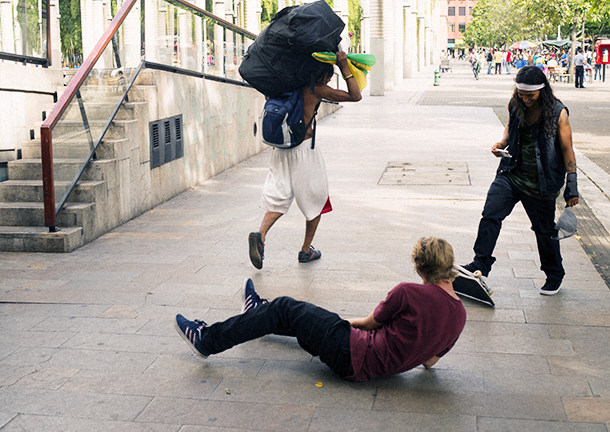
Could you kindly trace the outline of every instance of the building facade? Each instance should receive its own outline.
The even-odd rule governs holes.
[[[472,20],[472,15],[474,8],[477,4],[477,0],[443,0],[446,4],[446,19],[447,25],[446,48],[449,52],[455,52],[460,49],[464,49],[463,40],[463,35],[468,25]]]

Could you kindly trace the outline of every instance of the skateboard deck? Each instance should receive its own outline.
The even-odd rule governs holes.
[[[482,302],[491,306],[495,306],[495,304],[491,297],[493,291],[489,288],[480,271],[473,273],[460,266],[455,266],[456,270],[458,271],[458,275],[454,281],[453,284],[454,291],[459,295],[470,298],[474,300]]]

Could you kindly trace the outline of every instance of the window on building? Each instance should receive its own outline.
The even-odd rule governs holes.
[[[449,8],[448,6],[448,16],[455,16],[455,7],[450,6]]]
[[[473,8],[471,5],[469,8],[469,15],[471,15],[472,17]]]
[[[455,32],[455,23],[449,23],[448,26],[448,32],[451,33]]]
[[[466,14],[466,8],[464,7],[459,7],[459,16],[465,16]]]
[[[455,39],[449,39],[446,41],[450,44],[455,44]]]
[[[461,33],[465,32],[466,26],[466,24],[464,23],[460,23],[459,26],[459,32]]]

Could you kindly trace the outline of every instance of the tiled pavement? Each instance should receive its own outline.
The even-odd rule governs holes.
[[[485,195],[498,163],[488,149],[504,128],[492,108],[460,104],[440,106],[420,105],[431,89],[432,71],[421,78],[408,80],[382,97],[368,97],[319,122],[317,145],[325,152],[334,211],[323,217],[314,244],[324,253],[321,260],[308,264],[296,263],[305,223],[295,207],[269,233],[263,271],[254,270],[247,256],[247,234],[258,227],[262,216],[258,201],[270,154],[267,150],[70,254],[0,254],[0,430],[7,431],[179,431],[183,432],[261,430],[288,431],[604,431],[610,431],[610,291],[575,237],[561,242],[567,275],[560,294],[542,298],[536,289],[543,283],[533,235],[520,205],[505,222],[496,251],[498,260],[489,280],[495,291],[496,309],[465,300],[469,320],[457,346],[430,371],[420,368],[392,377],[359,384],[343,382],[290,339],[270,335],[205,360],[196,357],[172,327],[175,313],[214,322],[240,312],[242,279],[252,277],[261,295],[271,298],[284,294],[316,303],[348,317],[367,315],[397,282],[417,280],[408,257],[415,239],[425,235],[438,235],[452,242],[459,262],[468,262]],[[379,185],[379,180],[389,162],[403,162],[409,171],[400,185]]]

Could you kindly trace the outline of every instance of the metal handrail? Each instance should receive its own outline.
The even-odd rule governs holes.
[[[56,231],[57,217],[67,199],[92,157],[93,152],[82,166],[57,208],[55,204],[55,190],[53,166],[52,131],[72,100],[76,96],[87,77],[133,7],[138,0],[127,0],[118,12],[93,49],[91,53],[83,63],[51,112],[41,126],[41,148],[43,191],[45,224],[51,233]],[[219,25],[255,39],[256,35],[183,0],[165,0],[169,3],[175,3],[194,12],[195,14],[213,19]],[[101,136],[97,141],[95,148],[99,145],[105,132],[108,128],[126,95],[129,90],[128,88],[107,123]],[[144,60],[138,69],[138,73],[144,63],[149,63]],[[136,73],[129,86],[130,88],[137,75]]]
[[[53,167],[52,136],[52,130],[59,120],[91,71],[93,67],[132,8],[138,0],[128,0],[120,9],[87,58],[81,66],[53,109],[41,126],[41,147],[43,190],[45,224],[52,233],[56,230],[57,215],[55,205],[55,191]]]

